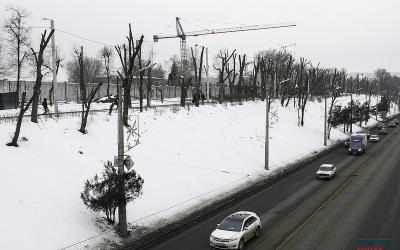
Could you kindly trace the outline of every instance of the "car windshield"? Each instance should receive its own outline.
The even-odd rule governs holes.
[[[240,232],[242,227],[243,220],[242,218],[238,218],[228,217],[229,218],[224,219],[218,227],[218,229],[223,230],[229,231]]]
[[[327,166],[322,166],[318,169],[321,171],[331,171],[331,167]]]
[[[371,138],[378,138],[378,135],[371,135]]]

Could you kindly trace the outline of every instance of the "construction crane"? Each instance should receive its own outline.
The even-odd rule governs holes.
[[[187,55],[186,42],[186,38],[192,36],[199,36],[217,34],[229,33],[247,31],[283,28],[297,26],[293,23],[283,23],[260,25],[252,25],[232,27],[228,28],[208,29],[201,30],[199,31],[185,32],[182,27],[179,17],[176,17],[176,35],[153,35],[154,42],[158,42],[161,39],[176,38],[180,38],[181,65],[185,77],[186,75],[186,65],[188,61]]]

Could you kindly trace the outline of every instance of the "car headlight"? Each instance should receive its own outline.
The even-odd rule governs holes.
[[[361,149],[358,149],[358,151],[361,151]]]

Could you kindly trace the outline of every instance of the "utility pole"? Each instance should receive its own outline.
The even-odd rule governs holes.
[[[56,57],[55,38],[55,32],[54,32],[51,39],[52,47],[52,59],[53,77],[53,98],[54,104],[55,116],[57,117],[59,116],[58,107],[58,101],[57,90],[58,92],[57,86],[58,88],[57,81],[57,74]],[[50,20],[51,28],[51,30],[54,30],[54,20]]]
[[[325,107],[324,111],[325,109],[324,116],[324,146],[327,146],[327,92],[325,95],[325,101],[324,105]]]
[[[266,94],[266,123],[265,148],[265,169],[268,170],[269,170],[269,94]],[[275,81],[276,83],[276,78]]]
[[[350,133],[352,133],[353,123],[353,101],[352,97],[353,93],[353,83],[351,80],[350,84],[351,82],[351,91],[350,95],[351,99],[350,106],[350,124],[351,122],[350,127]]]
[[[209,75],[209,69],[208,54],[208,47],[206,47],[206,79],[207,77],[206,94],[207,102],[209,102],[209,97],[210,89],[209,91],[210,86]]]
[[[57,86],[58,88],[57,81],[57,74],[56,57],[55,38],[55,32],[54,32],[51,38],[52,56],[52,62],[53,82],[53,98],[54,104],[55,116],[57,117],[59,116],[58,107],[58,101],[57,90],[58,92]],[[50,29],[53,30],[54,30],[54,20],[47,18],[42,18],[42,20],[49,20],[50,22]]]
[[[117,77],[118,99],[118,174],[120,178],[119,181],[119,190],[121,202],[118,207],[119,223],[119,232],[122,237],[128,236],[127,229],[126,207],[125,196],[125,185],[124,181],[122,177],[124,174],[124,133],[122,117],[122,104],[123,106],[122,93],[123,89],[121,85],[123,84],[119,82]]]

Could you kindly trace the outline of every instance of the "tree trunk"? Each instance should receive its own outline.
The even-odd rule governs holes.
[[[151,68],[149,68],[147,74],[148,72],[148,77],[147,92],[147,107],[150,107],[151,105],[151,89],[152,85],[151,78]]]
[[[42,80],[41,65],[39,66],[37,66],[37,76],[35,84],[33,90],[34,90],[33,95],[32,108],[31,117],[31,121],[35,123],[38,123],[38,112],[39,98],[41,91]]]
[[[24,106],[25,104],[26,92],[23,92],[20,106],[20,111],[18,116],[17,121],[15,132],[13,138],[11,142],[7,144],[7,146],[11,146],[18,147],[18,140],[23,119],[23,116],[25,112]]]

